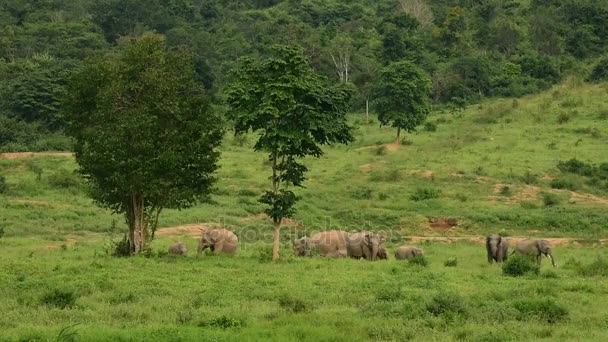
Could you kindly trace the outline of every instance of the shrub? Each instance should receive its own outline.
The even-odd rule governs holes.
[[[248,135],[244,134],[237,134],[233,136],[232,143],[233,146],[243,147],[249,144],[249,139]]]
[[[413,141],[408,139],[409,138],[402,138],[401,141],[401,145],[408,146],[410,146],[414,144],[414,142]]]
[[[555,302],[553,299],[547,298],[542,299],[528,299],[516,301],[513,306],[520,312],[518,319],[523,320],[537,319],[552,324],[567,319],[569,314],[568,309],[564,306]]]
[[[311,305],[307,303],[300,299],[294,298],[287,295],[284,295],[279,298],[279,305],[284,309],[295,313],[299,313],[306,312],[311,310]]]
[[[508,186],[502,186],[499,191],[500,195],[505,196],[507,197],[512,196],[512,191],[510,187]]]
[[[78,336],[76,326],[80,325],[80,323],[78,323],[65,327],[61,329],[55,341],[58,342],[72,342],[76,341],[76,337]]]
[[[458,263],[457,258],[453,257],[454,258],[450,258],[445,261],[444,264],[445,267],[456,267]]]
[[[415,191],[410,197],[411,200],[415,201],[419,201],[432,199],[439,198],[441,194],[441,191],[437,189],[427,188],[419,188],[415,190]]]
[[[74,306],[77,298],[76,294],[72,290],[67,290],[55,289],[46,293],[42,298],[42,304],[52,307],[56,307],[62,309],[69,308]]]
[[[502,266],[502,270],[504,275],[513,276],[513,277],[526,275],[527,274],[539,274],[540,268],[529,256],[516,254],[509,258]]]
[[[589,77],[590,82],[591,81],[595,81],[595,82],[604,80],[608,79],[608,56],[606,56],[599,60],[599,61],[594,67]]]
[[[561,113],[558,115],[557,122],[559,124],[563,124],[569,122],[571,119],[571,115],[567,113]]]
[[[558,205],[561,203],[561,198],[557,194],[546,192],[544,192],[541,194],[545,207],[549,207],[553,206]]]
[[[599,257],[590,264],[586,265],[581,265],[577,267],[577,272],[581,275],[587,277],[597,276],[601,276],[608,277],[608,261],[601,257]]]
[[[437,125],[435,123],[431,122],[426,122],[424,125],[424,130],[428,132],[435,132],[437,129]]]
[[[5,232],[5,231],[4,227],[0,226],[0,238],[2,238],[4,236]]]
[[[427,311],[436,316],[443,316],[441,315],[449,316],[466,315],[467,311],[466,304],[464,300],[461,296],[456,293],[450,292],[438,292],[426,306]]]
[[[578,188],[575,182],[571,179],[561,177],[559,178],[555,178],[551,180],[550,185],[552,188],[557,189],[566,189],[574,191]]]
[[[352,197],[356,199],[371,199],[373,195],[373,191],[372,189],[368,187],[362,186],[363,187],[356,188],[352,193]]]
[[[231,318],[224,315],[204,322],[199,323],[199,327],[211,327],[223,329],[236,328],[242,327],[244,325],[242,321],[238,319]]]
[[[79,186],[81,184],[81,180],[78,175],[73,172],[63,169],[61,169],[56,172],[48,176],[48,181],[50,185],[56,188],[70,188]]]
[[[387,150],[386,146],[384,145],[380,145],[382,146],[378,146],[372,150],[375,155],[381,156],[386,154]]]
[[[131,255],[130,244],[128,239],[127,234],[124,234],[122,239],[117,241],[110,241],[109,245],[106,248],[106,254],[116,257],[127,257]]]
[[[240,189],[237,193],[238,196],[251,197],[255,197],[259,195],[259,193],[253,190],[247,189]]]
[[[109,303],[114,304],[128,303],[132,303],[136,301],[136,297],[133,293],[127,292],[122,292],[115,295],[111,298],[109,299]]]
[[[593,165],[583,162],[574,158],[567,161],[558,161],[557,167],[561,172],[572,173],[589,177],[594,175],[594,169]]]
[[[379,291],[377,292],[375,296],[377,301],[385,301],[389,302],[393,301],[397,301],[403,297],[403,295],[399,286],[388,286],[386,287],[381,287]]]
[[[4,194],[8,192],[8,184],[6,183],[6,179],[4,176],[0,175],[0,194]]]
[[[427,258],[423,255],[419,255],[407,260],[409,265],[414,265],[423,267],[427,267],[429,263]]]

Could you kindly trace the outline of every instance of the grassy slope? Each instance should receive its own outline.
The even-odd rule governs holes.
[[[428,217],[450,217],[458,219],[460,226],[450,234],[476,234],[503,230],[513,234],[586,237],[595,238],[604,236],[608,220],[606,191],[588,186],[583,178],[567,176],[578,185],[577,192],[594,194],[600,197],[590,199],[564,191],[558,192],[562,205],[544,208],[541,197],[543,191],[551,191],[548,177],[564,177],[556,167],[558,161],[574,158],[593,163],[608,162],[608,109],[606,85],[585,85],[571,81],[545,93],[517,100],[496,100],[468,108],[461,116],[436,113],[429,121],[439,122],[437,132],[422,131],[406,137],[413,143],[394,151],[373,146],[392,141],[394,132],[391,128],[379,128],[377,124],[363,125],[361,118],[355,118],[357,140],[353,145],[328,148],[325,157],[307,162],[311,170],[305,189],[297,190],[302,197],[296,219],[308,229],[325,229],[328,225],[345,229],[380,229],[407,235],[433,235],[440,234],[429,227]],[[105,231],[116,218],[121,229],[122,220],[94,206],[80,187],[52,185],[52,177],[68,173],[76,167],[72,159],[44,157],[31,159],[0,161],[0,172],[6,176],[11,188],[8,196],[0,198],[3,214],[0,220],[8,235],[57,234]],[[216,202],[180,212],[167,210],[161,218],[160,227],[182,224],[223,221],[238,230],[267,231],[268,222],[256,215],[263,211],[256,198],[267,186],[268,166],[264,164],[264,155],[251,152],[252,136],[245,141],[228,136],[224,145]],[[441,190],[440,198],[415,202],[409,198],[418,189]],[[495,191],[503,185],[511,188],[512,196],[502,196]],[[538,184],[530,186],[521,180],[529,172]],[[559,116],[570,116],[569,122],[558,124]],[[36,170],[42,170],[41,180],[37,180]]]
[[[583,276],[577,271],[600,257],[608,258],[606,248],[559,246],[554,249],[560,267],[552,271],[545,259],[541,275],[518,278],[502,277],[498,266],[486,264],[484,247],[468,243],[423,243],[431,266],[423,268],[392,260],[373,263],[353,260],[298,259],[291,257],[286,238],[283,262],[267,263],[268,243],[243,244],[236,257],[171,258],[165,257],[118,259],[104,256],[105,237],[91,232],[105,232],[115,217],[93,205],[79,185],[69,186],[74,163],[70,158],[42,158],[0,161],[0,172],[8,178],[10,193],[0,198],[0,223],[8,233],[0,242],[0,292],[11,295],[0,296],[0,340],[54,340],[63,328],[77,323],[78,341],[159,340],[187,341],[222,340],[330,341],[385,340],[468,340],[472,341],[545,340],[606,341],[608,287],[603,276]],[[537,189],[522,183],[520,177],[528,171],[537,175],[540,189],[550,191],[543,175],[560,176],[555,163],[574,157],[591,162],[608,161],[606,146],[608,130],[606,87],[570,84],[544,94],[523,99],[494,101],[466,110],[460,119],[437,113],[430,121],[443,121],[436,132],[423,132],[408,137],[414,144],[384,153],[369,145],[391,141],[394,131],[373,125],[359,127],[355,145],[328,149],[327,157],[309,162],[312,171],[296,218],[309,228],[322,228],[328,221],[332,226],[355,229],[362,227],[383,228],[408,235],[440,235],[428,226],[427,217],[457,217],[462,225],[448,234],[474,234],[503,229],[514,234],[579,236],[589,238],[606,237],[607,205],[574,197],[557,207],[543,208]],[[180,212],[167,210],[161,221],[162,226],[223,220],[244,234],[244,229],[269,232],[267,220],[254,216],[262,211],[255,198],[267,184],[263,157],[228,137],[224,149],[216,202]],[[441,189],[439,199],[415,202],[408,198],[418,188]],[[63,310],[53,306],[62,298],[45,299],[57,289],[75,296],[74,305]],[[166,236],[153,241],[153,249],[162,251],[174,239],[183,239],[193,251],[197,241],[183,236]],[[447,312],[436,317],[428,309],[437,295]],[[497,183],[510,185],[514,194],[509,198],[493,193]],[[580,193],[591,192],[606,199],[608,194],[586,186],[580,178]],[[560,113],[577,113],[568,123],[556,124]],[[458,267],[443,267],[444,260],[457,257]],[[564,312],[568,315],[556,324],[546,322]],[[397,233],[389,244],[391,250],[402,241]],[[462,307],[460,315],[449,312]],[[249,235],[253,239],[271,239]]]

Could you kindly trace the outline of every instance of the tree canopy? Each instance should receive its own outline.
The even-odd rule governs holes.
[[[201,85],[196,82],[192,55],[184,50],[167,50],[164,37],[156,34],[146,34],[138,38],[124,37],[117,52],[85,64],[68,82],[64,110],[68,132],[75,140],[75,156],[81,172],[93,186],[93,196],[101,205],[125,216],[130,231],[129,240],[132,253],[139,253],[145,246],[146,240],[152,236],[158,216],[163,208],[185,208],[206,197],[211,189],[219,155],[216,149],[222,138],[222,121],[208,109],[208,99]]]
[[[279,230],[282,219],[292,215],[297,198],[291,187],[301,187],[308,169],[300,159],[307,156],[319,157],[324,154],[321,145],[336,143],[347,143],[353,140],[351,129],[347,124],[346,117],[350,95],[349,89],[341,85],[333,85],[325,78],[316,73],[300,48],[282,45],[274,45],[269,57],[264,59],[242,58],[235,72],[235,80],[228,88],[226,93],[229,106],[229,116],[234,122],[236,134],[252,131],[260,134],[253,149],[269,153],[271,189],[264,193],[260,201],[267,205],[266,214],[272,219],[275,226],[274,237],[273,259],[279,259]]]

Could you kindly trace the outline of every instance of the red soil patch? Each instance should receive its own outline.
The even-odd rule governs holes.
[[[411,174],[419,175],[426,178],[430,178],[434,177],[435,173],[431,170],[413,170],[412,169]]]
[[[183,225],[172,227],[161,228],[156,230],[155,235],[158,236],[187,236],[197,238],[199,238],[204,230],[209,229],[218,228],[221,226],[218,224],[190,224],[188,225]]]
[[[73,153],[69,152],[20,152],[16,153],[4,153],[0,154],[0,159],[9,159],[11,160],[16,159],[20,159],[29,158],[37,156],[42,156],[65,157],[69,157],[73,156]]]
[[[451,230],[453,228],[458,226],[458,223],[456,219],[452,218],[429,218],[429,222],[431,227],[435,230],[446,232]]]
[[[363,150],[376,149],[383,146],[384,147],[385,147],[387,151],[392,152],[394,152],[398,150],[402,145],[395,143],[387,143],[389,144],[374,145],[366,146],[356,149],[358,151]]]

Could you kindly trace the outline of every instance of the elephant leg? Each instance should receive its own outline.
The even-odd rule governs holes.
[[[552,253],[548,253],[547,255],[551,260],[553,268],[554,267],[556,267],[556,264],[552,255]]]
[[[213,252],[216,254],[220,253],[224,250],[223,249],[224,242],[222,241],[214,244],[212,248],[213,248]]]
[[[536,258],[536,262],[538,266],[540,266],[542,257],[542,254],[538,254]]]

